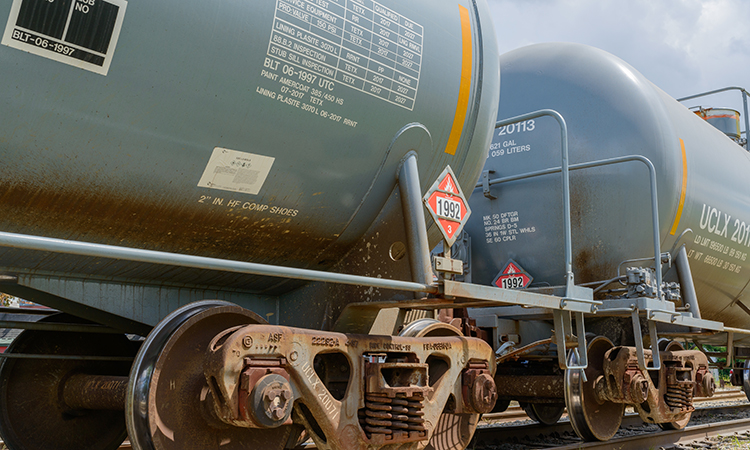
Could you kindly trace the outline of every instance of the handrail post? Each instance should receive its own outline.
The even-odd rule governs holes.
[[[742,90],[743,99],[743,103],[745,118],[744,116],[745,124],[745,147],[747,151],[750,151],[750,117],[748,113],[748,109],[747,92],[743,88]]]
[[[570,196],[568,136],[567,125],[564,118],[559,112],[549,109],[543,109],[496,122],[495,129],[509,124],[546,116],[554,118],[560,126],[562,159],[561,169],[562,173],[562,189],[565,247],[565,274],[566,296],[571,295],[574,284],[574,276],[572,268],[572,236]]]

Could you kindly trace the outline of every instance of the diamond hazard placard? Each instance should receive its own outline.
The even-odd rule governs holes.
[[[533,279],[520,265],[511,259],[508,262],[503,270],[498,274],[493,282],[495,286],[505,289],[522,289],[528,287]]]
[[[447,166],[437,180],[423,198],[425,204],[442,233],[449,246],[454,244],[457,236],[469,217],[471,212],[465,197],[450,166]]]

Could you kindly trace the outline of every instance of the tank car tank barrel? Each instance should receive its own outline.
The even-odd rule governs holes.
[[[107,245],[3,232],[0,232],[0,246],[87,256],[118,259],[148,263],[177,266],[237,273],[305,280],[374,287],[415,292],[438,293],[438,286],[417,283],[311,270],[220,259]]]
[[[70,377],[65,383],[63,390],[63,402],[70,408],[74,410],[86,409],[93,410],[123,410],[125,405],[125,399],[128,381],[128,377],[124,376],[97,376],[82,374],[77,374]]]
[[[400,191],[408,242],[410,263],[412,268],[412,281],[419,283],[430,284],[432,280],[432,267],[423,206],[421,196],[421,190],[418,173],[417,158],[416,154],[412,153],[406,157],[401,166],[398,179]]]

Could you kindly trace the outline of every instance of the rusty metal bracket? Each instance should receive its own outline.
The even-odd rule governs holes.
[[[497,198],[496,196],[492,195],[490,186],[489,181],[489,175],[496,172],[493,170],[486,170],[482,172],[482,182],[483,194],[487,199],[493,200]]]
[[[640,370],[657,371],[661,369],[661,361],[658,346],[658,338],[655,321],[648,319],[649,334],[651,342],[650,347],[652,353],[653,365],[652,367],[647,367],[640,321],[640,316],[638,308],[633,308],[631,314],[634,331],[634,337],[636,346],[638,363]]]
[[[726,363],[726,367],[731,368],[734,366],[734,331],[727,331],[727,344],[726,351],[727,349]]]
[[[234,327],[217,334],[210,343],[204,361],[203,370],[210,393],[208,407],[221,422],[238,427],[268,429],[287,422],[290,403],[298,419],[291,419],[306,426],[317,446],[320,450],[374,448],[389,444],[408,444],[413,448],[439,430],[438,423],[452,397],[451,414],[462,415],[483,413],[494,404],[494,353],[489,345],[480,339],[457,336],[417,337],[356,335],[269,325],[252,324],[240,328]],[[479,368],[467,389],[463,389],[464,373]],[[248,414],[242,414],[242,403]]]
[[[555,342],[557,346],[558,362],[560,368],[564,370],[576,370],[580,369],[584,382],[586,382],[585,370],[588,364],[587,346],[585,336],[584,314],[580,312],[575,312],[575,323],[576,321],[578,347],[572,351],[577,352],[579,365],[568,365],[566,353],[568,338],[573,338],[572,321],[571,312],[567,311],[553,310],[553,315],[555,334]]]

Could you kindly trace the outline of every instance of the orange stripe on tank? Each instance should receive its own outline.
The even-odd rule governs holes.
[[[670,232],[670,235],[675,235],[682,215],[686,196],[687,180],[687,162],[685,146],[684,141],[680,139],[681,150],[682,154],[682,182],[681,193],[677,211],[673,225]]]
[[[461,22],[462,46],[462,54],[461,75],[459,89],[459,93],[454,120],[446,147],[445,152],[452,155],[456,153],[466,120],[471,88],[471,79],[473,63],[473,54],[472,41],[471,22],[469,11],[466,7],[459,5],[460,18]]]

